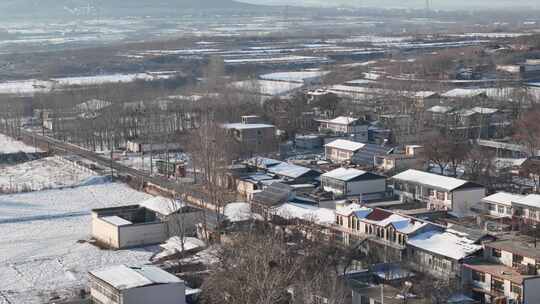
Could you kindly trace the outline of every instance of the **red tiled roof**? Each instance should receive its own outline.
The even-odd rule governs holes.
[[[393,213],[380,209],[375,209],[365,218],[372,221],[380,221],[385,219],[391,216]]]

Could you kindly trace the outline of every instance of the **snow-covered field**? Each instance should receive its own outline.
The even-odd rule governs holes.
[[[285,95],[304,86],[302,83],[297,83],[280,81],[260,80],[254,81],[244,81],[236,82],[231,85],[239,89],[250,93],[257,94],[272,96],[280,96]]]
[[[320,82],[321,77],[329,73],[328,71],[294,71],[290,72],[280,72],[265,74],[259,77],[264,80],[279,81],[298,83],[303,83]]]
[[[7,136],[3,134],[0,134],[0,154],[9,154],[22,152],[27,153],[32,153],[36,152],[36,148],[29,146],[22,142],[14,139],[11,137]],[[38,149],[37,152],[41,152]]]
[[[90,244],[80,241],[89,240],[91,228],[90,209],[114,206],[136,204],[151,197],[149,195],[136,191],[122,184],[114,183],[103,184],[60,190],[52,190],[20,194],[0,196],[0,234],[3,236],[0,245],[0,303],[19,303],[30,304],[47,302],[55,292],[61,295],[76,294],[80,288],[84,288],[87,282],[87,272],[90,270],[123,263],[133,265],[148,264],[149,258],[160,249],[156,247],[114,251],[101,250]]]
[[[115,74],[105,75],[87,76],[73,77],[57,78],[49,80],[41,80],[33,79],[16,81],[12,81],[0,83],[0,94],[30,94],[48,92],[58,87],[75,86],[85,86],[98,85],[110,83],[125,83],[132,82],[137,80],[152,81],[163,79],[167,79],[173,77],[176,72],[172,71],[168,72],[152,72],[129,74]]]
[[[50,157],[11,166],[0,167],[0,192],[5,193],[12,193],[24,191],[33,191],[47,189],[66,187],[76,185],[95,175],[95,173],[89,170],[76,165],[72,162],[56,157]]]

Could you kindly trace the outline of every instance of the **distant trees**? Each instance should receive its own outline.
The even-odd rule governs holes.
[[[457,167],[466,159],[469,148],[468,142],[456,140],[447,136],[440,134],[436,134],[425,139],[424,144],[424,158],[429,161],[438,166],[440,170],[440,174],[444,175],[445,169],[449,166],[452,170],[453,176],[457,176]]]
[[[535,107],[523,115],[517,122],[515,128],[515,139],[520,143],[526,146],[529,155],[534,156],[540,148],[540,107]]]

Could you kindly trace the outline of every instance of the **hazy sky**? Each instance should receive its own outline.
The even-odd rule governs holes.
[[[326,6],[336,4],[355,6],[393,7],[404,7],[421,8],[425,7],[426,0],[241,0],[241,1],[254,3],[269,4],[302,5],[307,5]],[[498,7],[531,7],[540,8],[540,0],[431,0],[434,8],[446,9],[487,7],[491,8]]]

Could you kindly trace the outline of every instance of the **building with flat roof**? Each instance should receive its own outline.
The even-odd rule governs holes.
[[[90,289],[91,297],[93,303],[102,304],[146,304],[150,303],[171,304],[182,304],[186,303],[186,287],[184,281],[173,275],[157,267],[153,266],[130,267],[125,265],[119,265],[89,272]]]
[[[109,208],[96,209],[92,210],[92,237],[102,245],[112,248],[118,249],[150,245],[162,243],[170,237],[174,235],[195,233],[197,221],[202,218],[202,214],[201,210],[186,205],[178,201],[160,197],[155,197],[145,201],[138,205],[133,205]]]
[[[458,216],[465,216],[471,214],[471,208],[479,204],[481,200],[485,197],[486,191],[484,186],[464,180],[411,169],[392,176],[394,192],[399,195],[401,200],[405,201],[410,200],[420,201],[426,203],[429,209],[451,211]]]
[[[326,173],[321,176],[322,187],[324,191],[331,192],[338,197],[359,196],[363,199],[367,199],[371,196],[376,196],[377,198],[384,197],[386,190],[386,177],[369,172],[352,168],[339,168]]]

